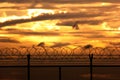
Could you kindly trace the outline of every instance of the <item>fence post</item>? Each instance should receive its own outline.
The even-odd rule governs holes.
[[[27,72],[28,80],[30,80],[30,54],[27,54]]]
[[[61,80],[61,67],[59,65],[59,80]]]
[[[93,78],[93,54],[89,54],[90,64],[90,80],[94,79]]]

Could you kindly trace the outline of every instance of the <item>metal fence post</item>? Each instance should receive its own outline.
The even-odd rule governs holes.
[[[30,80],[30,54],[27,54],[27,72],[28,80]]]
[[[61,67],[59,65],[59,80],[61,80]]]
[[[89,54],[90,64],[90,80],[94,79],[93,78],[93,54]]]

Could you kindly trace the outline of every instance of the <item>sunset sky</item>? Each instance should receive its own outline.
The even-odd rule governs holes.
[[[45,46],[54,47],[58,47],[65,46],[72,47],[81,46],[85,45],[90,44],[96,47],[102,47],[115,45],[119,44],[120,46],[120,0],[0,0],[0,47],[16,47],[37,45],[42,42],[44,42]],[[77,22],[78,22],[79,30],[76,30],[71,27]]]

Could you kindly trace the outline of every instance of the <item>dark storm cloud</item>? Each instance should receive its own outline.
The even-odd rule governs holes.
[[[8,38],[1,38],[0,36],[0,42],[9,43],[21,43],[19,41]]]

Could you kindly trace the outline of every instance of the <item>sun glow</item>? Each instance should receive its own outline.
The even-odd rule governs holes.
[[[59,11],[47,9],[27,9],[26,13],[21,16],[14,15],[8,16],[6,13],[6,11],[2,12],[3,14],[2,18],[1,16],[0,18],[1,20],[0,21],[1,23],[12,20],[23,19],[29,19],[33,17],[40,16],[40,15],[49,14],[53,15],[57,13],[67,13],[67,11]],[[20,29],[29,30],[37,31],[42,30],[60,30],[60,27],[56,25],[59,21],[60,20],[48,20],[44,21],[40,21],[27,23],[26,23],[14,25],[14,29],[19,29],[22,30]],[[1,28],[3,29],[8,29],[12,27],[10,26],[6,26],[6,27]],[[25,27],[22,27],[23,26]]]
[[[112,4],[110,3],[102,2],[101,5],[104,6],[108,6]]]
[[[55,14],[55,11],[54,10],[40,9],[27,9],[27,11],[24,11],[27,13],[21,16],[14,15],[8,16],[6,13],[6,12],[1,13],[4,15],[1,17],[0,18],[1,19],[0,22],[2,23],[6,21],[14,20],[21,19],[29,19],[33,17],[34,17],[44,14],[53,14],[51,15]],[[65,11],[60,11],[63,12]]]
[[[31,17],[27,16],[18,16],[14,15],[10,16],[7,16],[6,12],[4,12],[4,16],[2,17],[0,17],[0,23],[2,23],[8,21],[20,19],[29,19]]]
[[[40,15],[49,14],[53,15],[57,13],[67,13],[67,11],[59,11],[47,9],[27,9],[26,13],[24,15],[20,16],[14,15],[8,16],[5,11],[1,13],[3,13],[3,16],[1,17],[0,18],[1,19],[0,22],[1,23],[8,21],[22,19],[29,19],[33,17],[40,16]],[[20,24],[14,25],[14,29],[18,29],[22,30],[20,29],[29,30],[37,31],[42,30],[58,30],[61,28],[55,24],[59,23],[58,22],[58,20],[48,20],[44,21],[39,21],[35,22],[25,23],[25,26],[24,23],[19,25]],[[12,27],[10,26],[6,26],[6,27],[1,28],[3,29],[7,29]],[[27,26],[31,26],[32,27],[27,27]],[[22,27],[23,26],[25,27]]]
[[[38,16],[44,14],[53,14],[51,15],[55,14],[55,11],[54,10],[44,9],[28,9],[27,12],[28,10],[28,15],[29,17],[33,17]]]
[[[60,20],[47,20],[45,21],[35,22],[31,23],[32,25],[30,29],[34,31],[38,31],[43,30],[41,31],[46,30],[60,30],[60,27],[56,25],[59,21]]]
[[[107,22],[103,22],[102,24],[102,28],[105,30],[120,30],[120,27],[116,28],[113,28],[109,26]]]
[[[0,21],[1,23],[12,20],[23,19],[30,19],[30,18],[42,15],[47,14],[53,15],[57,13],[67,13],[67,11],[62,10],[64,11],[59,11],[47,9],[27,9],[27,10],[23,12],[25,12],[22,16],[18,16],[14,14],[15,15],[10,15],[8,16],[6,12],[7,11],[3,11],[2,13],[2,17],[0,17]]]

